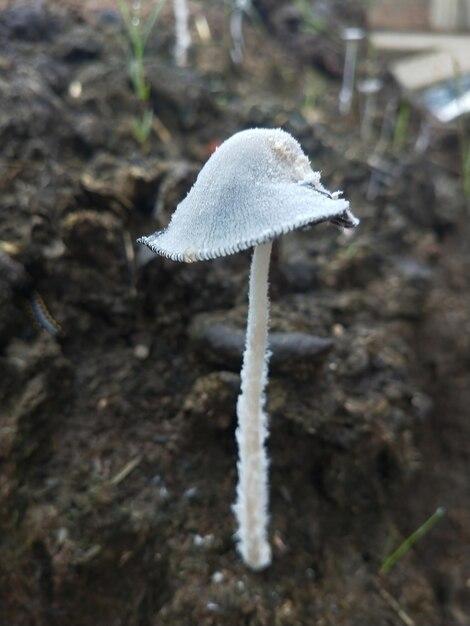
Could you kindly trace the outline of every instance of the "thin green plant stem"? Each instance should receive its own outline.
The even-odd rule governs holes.
[[[464,195],[467,200],[470,200],[470,139],[468,135],[463,117],[461,114],[458,118],[458,129],[461,157],[461,168],[462,184]],[[454,79],[454,89],[456,98],[463,97],[463,90],[461,85],[462,73],[460,66],[456,59],[453,59]]]
[[[400,107],[395,126],[392,146],[395,151],[398,151],[402,149],[405,143],[408,131],[411,113],[411,109],[409,105],[404,102]]]
[[[150,88],[147,81],[144,61],[145,51],[148,39],[164,4],[166,0],[160,0],[156,3],[151,15],[144,20],[140,16],[132,14],[125,0],[117,0],[118,7],[123,17],[128,37],[131,58],[129,62],[129,72],[134,91],[136,95],[141,102],[148,102],[150,95]]]
[[[133,121],[133,133],[135,138],[141,145],[145,145],[150,135],[152,128],[154,118],[152,109],[146,109],[143,113],[141,118],[136,117]]]
[[[151,88],[147,78],[145,59],[146,46],[151,32],[166,0],[154,0],[154,8],[150,15],[144,18],[140,11],[140,1],[131,11],[128,0],[116,0],[124,22],[127,35],[127,45],[129,52],[128,71],[134,94],[138,101],[144,105],[142,114],[134,117],[132,127],[134,138],[145,149],[152,130],[154,118],[153,111],[150,104]]]
[[[397,549],[384,559],[379,570],[380,574],[387,574],[396,564],[415,544],[418,541],[426,535],[436,523],[442,519],[446,512],[444,507],[439,507],[424,523],[403,541]]]
[[[124,19],[129,38],[133,43],[139,41],[138,46],[145,48],[148,38],[164,5],[166,0],[158,0],[150,16],[145,21],[137,23],[133,23],[133,17],[125,0],[117,0],[118,7]]]

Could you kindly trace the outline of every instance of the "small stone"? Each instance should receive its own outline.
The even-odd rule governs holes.
[[[75,99],[81,98],[80,97],[82,93],[82,83],[79,81],[73,81],[69,86],[68,92],[71,97]]]
[[[184,492],[183,497],[188,500],[192,500],[198,496],[199,490],[197,487],[190,487]]]
[[[170,494],[169,490],[164,486],[162,486],[157,490],[159,498],[162,500],[166,500],[169,498]]]
[[[216,571],[212,576],[212,582],[216,584],[219,584],[223,582],[224,580],[224,575],[222,572],[218,571]]]
[[[139,344],[134,347],[134,355],[137,359],[142,360],[146,360],[148,357],[150,353],[150,349],[148,345],[143,344]]]
[[[104,397],[99,399],[97,405],[97,409],[100,411],[102,411],[106,409],[109,403],[109,399],[106,397]]]
[[[279,553],[283,554],[287,552],[287,547],[283,539],[280,534],[281,533],[275,532],[273,536],[273,544],[276,548]]]
[[[311,568],[307,568],[305,573],[307,578],[310,580],[316,580],[317,576],[315,569],[310,567]]]
[[[193,538],[193,542],[195,546],[203,548],[207,548],[211,546],[214,540],[214,535],[210,534],[202,536],[198,534],[196,534]]]
[[[333,329],[332,329],[334,337],[341,337],[344,333],[344,326],[340,324],[334,324]]]
[[[245,331],[223,321],[216,321],[211,314],[199,314],[193,321],[190,328],[190,336],[205,352],[208,358],[215,363],[239,370],[242,362],[242,357],[245,346]],[[329,338],[323,338],[304,332],[270,332],[269,337],[269,349],[272,354],[270,360],[270,369],[275,372],[290,368],[293,362],[297,364],[309,365],[316,364],[321,361],[333,347],[333,341]]]
[[[433,407],[433,400],[427,395],[423,393],[417,392],[413,396],[411,400],[412,405],[418,412],[421,418],[427,417],[431,411]]]

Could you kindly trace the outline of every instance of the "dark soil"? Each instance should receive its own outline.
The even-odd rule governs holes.
[[[213,39],[194,45],[189,69],[173,67],[171,12],[165,13],[149,44],[148,67],[156,124],[148,145],[140,148],[132,134],[132,120],[139,109],[129,84],[121,21],[112,9],[90,13],[25,1],[0,12],[0,191],[0,625],[149,626],[241,626],[383,626],[387,625],[464,626],[469,618],[469,470],[470,262],[468,215],[452,165],[458,151],[452,138],[421,157],[412,151],[415,120],[402,152],[388,155],[395,173],[391,184],[381,186],[373,201],[366,200],[372,168],[368,161],[372,148],[360,143],[357,114],[337,120],[335,59],[342,54],[338,38],[331,38],[331,61],[305,57],[304,43],[285,46],[282,11],[264,22],[261,1],[258,25],[247,29],[247,54],[243,68],[231,66],[225,13],[212,5],[207,10]],[[247,571],[234,551],[232,511],[236,475],[234,435],[241,330],[246,316],[248,253],[211,262],[183,265],[149,255],[135,244],[136,237],[163,225],[216,145],[237,130],[254,126],[282,126],[298,138],[331,189],[343,188],[362,224],[352,237],[328,225],[284,236],[276,245],[271,273],[272,329],[283,348],[275,350],[269,389],[273,565],[260,575]],[[385,576],[378,574],[383,559],[440,505],[447,516]],[[47,304],[49,333],[37,325],[30,304]],[[357,19],[352,2],[350,11],[327,19]]]

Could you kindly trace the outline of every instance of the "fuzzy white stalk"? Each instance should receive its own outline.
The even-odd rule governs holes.
[[[373,120],[376,112],[376,94],[371,93],[366,95],[364,108],[360,131],[361,133],[361,137],[364,141],[368,141],[371,137]]]
[[[346,52],[345,63],[343,73],[343,81],[339,96],[339,107],[341,115],[347,115],[350,111],[353,97],[356,66],[357,61],[358,45],[358,41],[348,41],[346,44]]]
[[[238,549],[245,563],[254,570],[259,570],[269,565],[271,561],[271,549],[267,539],[268,515],[268,462],[265,444],[267,433],[267,417],[264,411],[264,391],[267,379],[267,371],[269,354],[267,349],[269,312],[268,281],[269,266],[272,243],[258,245],[254,249],[249,282],[249,303],[246,344],[241,375],[241,392],[237,403],[238,426],[236,435],[239,449],[237,499],[234,509],[238,523]]]
[[[243,6],[239,3],[237,3],[230,16],[230,30],[232,41],[232,45],[230,53],[232,60],[235,64],[241,64],[243,61],[245,44],[243,30],[243,21],[244,15]]]
[[[188,51],[191,44],[191,37],[189,29],[189,11],[187,3],[187,0],[173,0],[173,5],[175,21],[175,36],[176,38],[174,51],[176,64],[180,67],[184,67],[187,65]]]
[[[345,29],[343,33],[343,38],[346,43],[346,50],[341,89],[339,95],[339,110],[342,115],[349,114],[352,106],[354,91],[359,43],[364,37],[364,31],[358,28],[350,28]]]

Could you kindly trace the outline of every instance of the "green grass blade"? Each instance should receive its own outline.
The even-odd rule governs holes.
[[[132,37],[132,22],[130,13],[129,8],[124,0],[117,0],[118,7],[124,21],[126,29],[130,38]]]
[[[142,37],[144,45],[145,46],[152,30],[164,5],[166,0],[158,0],[155,5],[153,12],[147,20],[145,26],[143,30]]]
[[[405,539],[401,545],[397,549],[384,559],[379,570],[381,574],[387,574],[404,555],[412,548],[414,544],[426,535],[431,529],[445,514],[445,510],[443,507],[439,507],[421,526]]]
[[[396,152],[400,150],[404,147],[408,135],[410,119],[411,115],[411,108],[407,103],[403,103],[400,107],[394,131],[393,142],[393,148]]]
[[[142,118],[135,118],[133,121],[133,133],[135,138],[141,145],[145,144],[150,136],[152,130],[153,120],[153,110],[148,109],[143,113]]]

